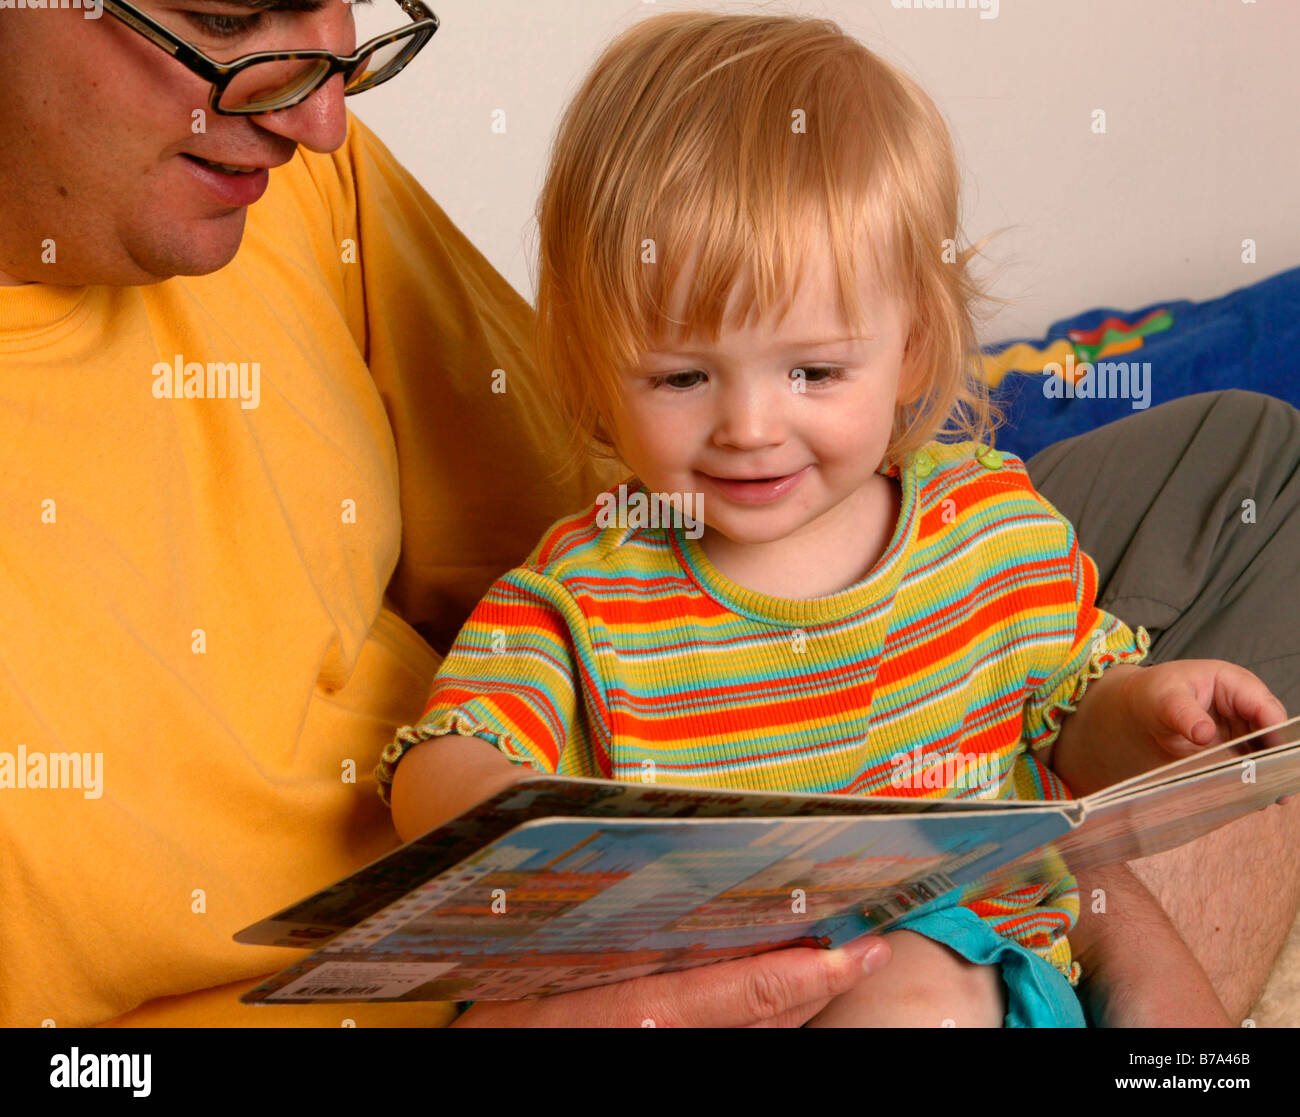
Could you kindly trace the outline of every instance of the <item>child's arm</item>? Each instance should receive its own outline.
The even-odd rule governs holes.
[[[1144,670],[1138,665],[1118,664],[1108,668],[1100,677],[1092,681],[1075,711],[1064,715],[1056,741],[1038,751],[1038,758],[1062,778],[1075,796],[1083,796],[1165,762],[1171,758],[1134,757],[1122,691],[1129,677]]]
[[[427,740],[413,747],[403,756],[394,773],[391,795],[392,815],[395,828],[404,842],[414,839],[515,782],[538,774],[528,766],[515,764],[488,742],[477,738],[449,734]]]

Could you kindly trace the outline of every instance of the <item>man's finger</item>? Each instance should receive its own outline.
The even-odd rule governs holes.
[[[881,938],[871,937],[831,951],[796,948],[665,975],[655,975],[625,983],[619,988],[631,1025],[680,1027],[742,1027],[796,1017],[806,1008],[812,1008],[800,1023],[810,1018],[831,998],[845,992],[889,961],[889,947]]]
[[[802,1006],[774,1019],[750,1024],[744,1027],[753,1029],[766,1028],[801,1028],[818,1014],[829,1004],[831,999],[827,999]]]

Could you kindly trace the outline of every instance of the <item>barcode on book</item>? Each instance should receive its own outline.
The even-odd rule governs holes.
[[[949,876],[942,872],[936,872],[906,886],[904,890],[865,906],[864,913],[873,923],[880,925],[902,917],[912,910],[952,890],[956,886]]]
[[[935,872],[910,886],[913,891],[926,902],[951,891],[955,886],[949,875],[943,872]]]
[[[457,963],[373,962],[345,962],[331,961],[318,965],[266,997],[268,1003],[308,1000],[339,1000],[398,999],[455,968]]]
[[[379,992],[384,986],[378,985],[345,987],[335,986],[321,986],[301,988],[296,991],[296,995],[301,996],[326,997],[368,995]]]

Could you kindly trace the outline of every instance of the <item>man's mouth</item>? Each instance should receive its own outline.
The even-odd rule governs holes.
[[[269,185],[270,165],[245,165],[226,163],[188,153],[182,153],[190,173],[205,189],[211,199],[230,209],[240,209],[254,203],[262,197]]]

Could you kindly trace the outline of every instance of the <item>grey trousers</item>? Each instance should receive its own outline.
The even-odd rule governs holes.
[[[1293,716],[1300,707],[1300,411],[1284,401],[1253,392],[1232,390],[1185,396],[1043,449],[1026,464],[1034,485],[1077,529],[1080,544],[1098,567],[1098,604],[1133,627],[1146,626],[1153,640],[1146,664],[1176,659],[1213,658],[1240,664],[1260,677]]]

